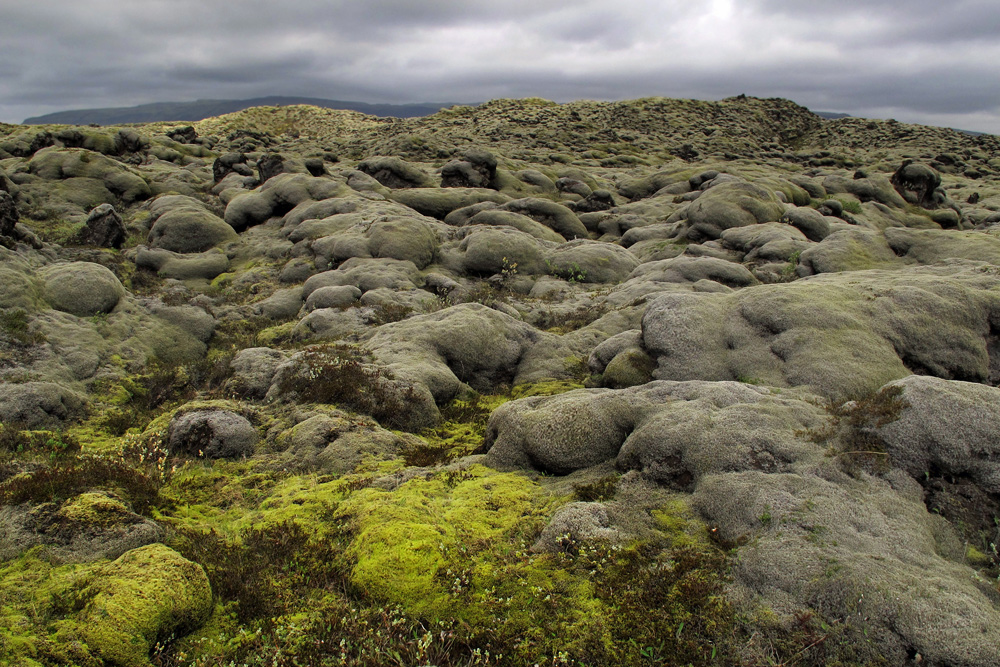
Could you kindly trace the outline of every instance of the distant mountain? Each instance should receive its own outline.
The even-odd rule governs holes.
[[[454,104],[437,103],[391,104],[371,104],[358,102],[301,97],[270,96],[243,100],[199,100],[191,102],[168,102],[147,104],[131,107],[68,110],[25,119],[23,125],[56,124],[85,125],[89,124],[108,125],[168,121],[196,121],[259,106],[282,106],[303,104],[326,108],[356,111],[374,116],[403,118],[427,116]]]
[[[853,117],[849,114],[836,112],[820,111],[814,111],[815,114],[825,119],[830,120],[835,120],[844,118],[848,118]]]
[[[821,111],[814,111],[815,114],[827,120],[837,120],[845,118],[853,118],[854,116],[845,113]],[[956,128],[947,128],[972,136],[982,136],[988,133],[986,133]]]

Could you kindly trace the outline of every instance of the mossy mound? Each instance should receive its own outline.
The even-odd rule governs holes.
[[[0,657],[15,661],[8,664],[149,667],[151,652],[158,641],[180,636],[204,623],[211,610],[211,590],[203,569],[162,544],[154,544],[129,551],[116,560],[84,566],[55,565],[45,560],[40,550],[34,550],[0,569],[0,587],[5,592],[2,610],[8,629],[0,637]]]

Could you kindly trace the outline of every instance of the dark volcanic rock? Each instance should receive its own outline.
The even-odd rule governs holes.
[[[926,165],[906,160],[892,176],[891,182],[895,189],[910,203],[926,208],[937,208],[943,201],[943,193],[937,193],[941,183],[941,177],[935,170]]]
[[[462,159],[449,162],[441,170],[442,180],[441,187],[465,187],[482,188],[495,187],[497,164],[496,158],[490,152],[480,149],[471,149],[465,153]]]
[[[269,153],[262,156],[257,162],[257,166],[259,181],[263,184],[271,178],[279,174],[287,171],[284,159],[279,153]]]
[[[216,159],[213,164],[213,176],[216,183],[220,182],[227,175],[234,172],[243,176],[252,177],[253,173],[247,163],[247,157],[244,153],[238,152],[231,152],[223,155]]]
[[[13,234],[15,225],[19,222],[19,217],[17,209],[13,199],[10,194],[5,191],[0,190],[0,236],[10,236]]]
[[[121,249],[127,235],[125,227],[121,217],[111,204],[102,204],[91,211],[86,222],[87,226],[83,233],[84,241],[102,247]]]

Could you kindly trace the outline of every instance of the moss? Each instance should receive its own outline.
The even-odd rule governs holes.
[[[27,311],[17,308],[0,311],[0,332],[7,335],[17,344],[23,346],[31,346],[45,342],[46,338],[41,332],[31,329]]]
[[[404,461],[409,465],[425,466],[441,463],[476,452],[483,444],[487,422],[493,411],[512,398],[505,394],[477,395],[467,400],[454,400],[441,409],[441,422],[436,426],[422,431],[418,434],[426,442],[426,446],[411,447],[403,452]]]
[[[967,562],[974,567],[989,567],[992,563],[992,559],[987,555],[972,545],[967,545],[965,556]]]
[[[162,544],[154,544],[129,551],[115,561],[100,568],[91,581],[77,591],[78,599],[87,601],[79,616],[80,632],[89,647],[107,662],[124,667],[149,665],[149,654],[156,642],[173,634],[183,634],[207,620],[212,607],[209,583],[203,569]]]
[[[17,558],[0,565],[0,664],[53,666],[57,665],[88,664],[85,650],[80,650],[81,656],[70,656],[68,641],[60,651],[59,643],[54,641],[52,624],[61,616],[59,608],[60,601],[65,599],[77,579],[94,569],[94,565],[55,565],[45,558],[43,547],[36,547]],[[78,639],[73,631],[64,627],[61,633],[63,640]]]
[[[118,429],[109,429],[109,419],[122,412],[119,408],[111,407],[103,410],[99,410],[84,421],[69,425],[66,430],[68,436],[76,439],[87,451],[98,452],[110,452],[120,445],[124,431],[116,433],[112,431]],[[130,425],[133,421],[130,417],[127,421]]]
[[[358,561],[352,572],[352,583],[377,597],[404,605],[415,613],[439,617],[451,611],[451,581],[442,581],[438,574],[467,557],[470,551],[481,551],[494,545],[528,517],[537,516],[538,488],[525,478],[509,473],[496,473],[480,465],[459,473],[442,473],[430,479],[411,480],[394,492],[371,489],[360,490],[342,504],[337,514],[356,522],[357,534],[349,553]]]
[[[103,493],[87,492],[74,497],[67,502],[59,509],[59,518],[72,523],[104,529],[125,522],[133,522],[135,515],[119,500]]]
[[[292,336],[292,331],[298,322],[295,320],[263,329],[257,335],[257,340],[261,346],[274,347],[278,346],[291,340]]]

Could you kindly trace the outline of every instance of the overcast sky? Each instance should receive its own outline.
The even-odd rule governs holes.
[[[238,99],[271,95],[296,95],[371,102],[479,102],[498,97],[538,96],[559,101],[667,96],[715,100],[742,93],[762,97],[786,97],[813,109],[1000,133],[1000,0],[987,0],[397,0],[0,0],[0,120],[9,122],[60,110],[213,98]]]

